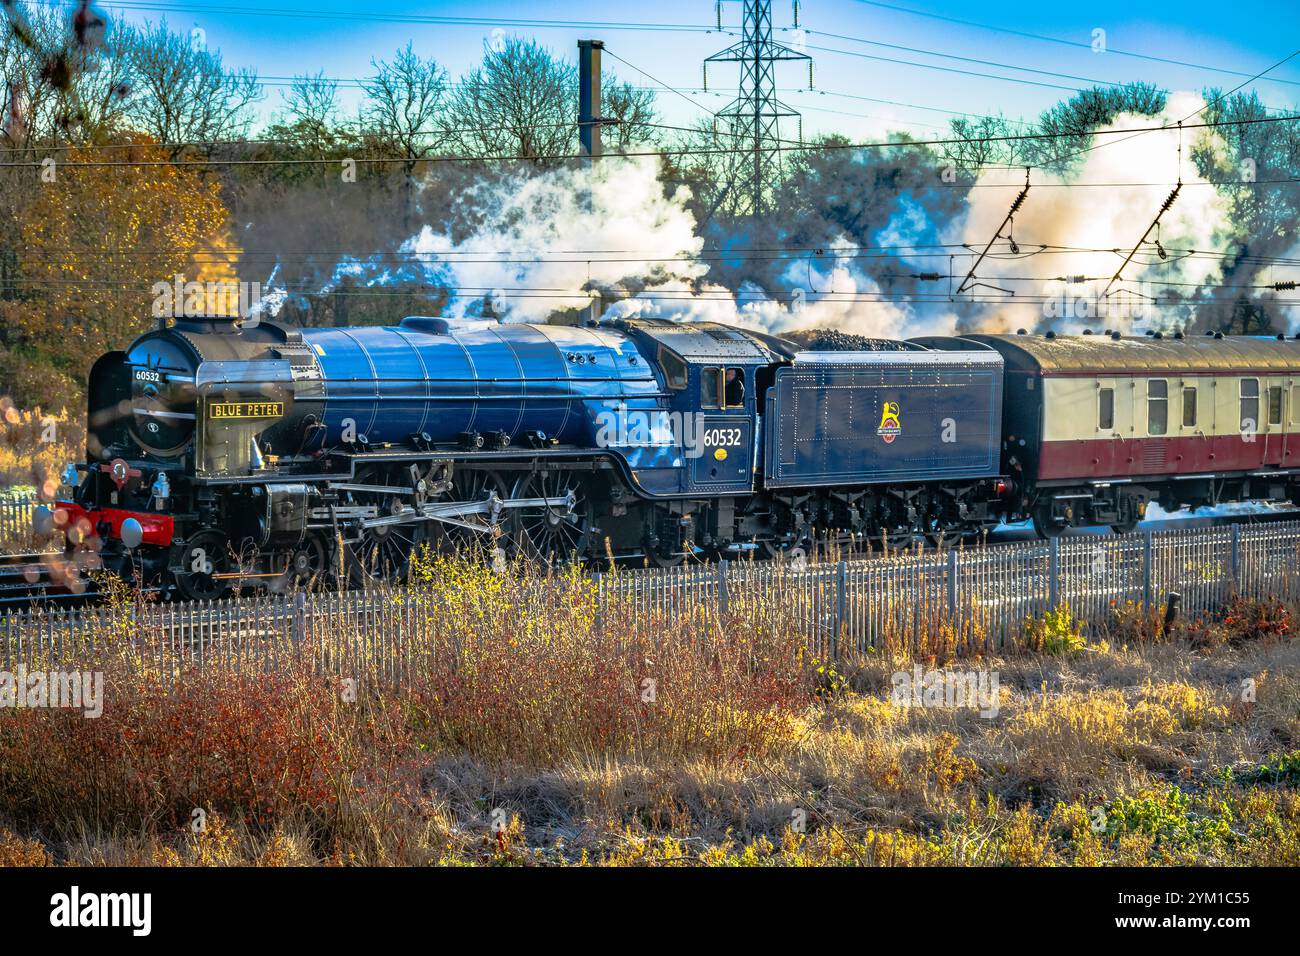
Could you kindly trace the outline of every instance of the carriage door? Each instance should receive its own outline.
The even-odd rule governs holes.
[[[703,365],[698,368],[698,411],[693,422],[684,423],[684,436],[693,484],[696,489],[723,492],[745,491],[752,488],[754,448],[753,440],[754,372],[752,367]]]
[[[1289,378],[1284,396],[1285,408],[1285,426],[1282,437],[1283,448],[1282,453],[1282,461],[1285,467],[1291,468],[1300,465],[1300,447],[1298,443],[1300,427],[1300,386]]]
[[[1281,379],[1266,380],[1267,384],[1266,394],[1263,463],[1267,465],[1283,465],[1286,461],[1284,453],[1286,441],[1286,424],[1288,390]]]

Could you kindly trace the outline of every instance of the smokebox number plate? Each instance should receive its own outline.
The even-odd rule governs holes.
[[[280,417],[284,415],[284,403],[278,402],[226,402],[224,403],[212,403],[207,406],[207,414],[210,419],[248,419],[257,418]]]

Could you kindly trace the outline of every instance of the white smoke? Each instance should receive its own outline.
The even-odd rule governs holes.
[[[708,266],[697,259],[704,243],[685,204],[690,194],[683,188],[665,197],[655,159],[608,157],[591,168],[564,168],[516,176],[499,183],[470,190],[462,200],[482,225],[459,242],[426,226],[400,248],[404,255],[417,257],[428,271],[439,271],[453,289],[451,311],[461,316],[488,296],[509,320],[544,321],[554,311],[589,306],[593,289],[617,289],[631,282],[637,287],[647,281],[674,281],[685,284],[704,276]]]
[[[775,291],[747,285],[734,291],[707,280],[709,262],[699,257],[704,245],[686,203],[690,197],[685,187],[666,197],[655,158],[602,158],[594,168],[563,168],[519,176],[471,190],[460,200],[480,226],[459,240],[426,226],[399,248],[401,261],[414,260],[425,281],[453,289],[448,311],[455,317],[471,315],[488,299],[495,313],[509,321],[544,321],[557,310],[587,307],[602,294],[607,317],[654,316],[686,321],[711,320],[777,332],[809,328],[832,328],[875,337],[896,337],[908,331],[952,330],[954,318],[919,320],[909,307],[896,303],[860,268],[846,239],[836,240],[822,256],[793,260]],[[365,285],[386,285],[412,276],[401,266],[398,274],[378,256],[368,260],[347,259],[339,264],[332,285],[346,277]]]
[[[746,285],[733,292],[718,285],[704,285],[693,294],[680,283],[663,283],[648,287],[636,296],[613,306],[607,314],[620,317],[635,315],[665,317],[688,321],[710,320],[746,326],[778,334],[807,329],[834,329],[874,338],[893,338],[920,333],[951,331],[956,322],[952,315],[924,316],[894,299],[857,265],[856,248],[842,236],[822,254],[793,260],[781,277],[782,288],[776,297],[756,286]]]
[[[1119,131],[1116,135],[1096,135],[1075,169],[1063,177],[1033,171],[1027,200],[1015,216],[1012,231],[1021,252],[1011,253],[1008,241],[999,241],[977,271],[977,295],[987,303],[979,308],[977,324],[991,331],[1045,325],[1072,333],[1085,328],[1158,329],[1182,322],[1175,310],[1149,300],[1175,294],[1192,297],[1200,286],[1220,280],[1219,259],[1168,252],[1164,260],[1150,241],[1158,239],[1164,249],[1191,249],[1201,253],[1224,251],[1232,234],[1228,205],[1215,187],[1201,177],[1192,158],[1193,148],[1227,149],[1220,136],[1206,128],[1189,129],[1179,132],[1176,122],[1206,105],[1197,93],[1173,93],[1159,117],[1123,114],[1105,129]],[[968,214],[949,229],[945,241],[982,249],[998,228],[1024,180],[1024,170],[985,169],[970,193]],[[1112,288],[1125,290],[1103,299],[1103,291],[1180,179],[1184,187],[1161,223]],[[1122,134],[1164,123],[1170,129]],[[1087,276],[1087,282],[1060,282],[1060,278]],[[1090,186],[1086,183],[1116,183],[1129,185]],[[1017,302],[1010,292],[1033,301]],[[1040,246],[1059,247],[1040,252]]]
[[[948,284],[870,271],[872,253],[840,238],[816,255],[793,259],[772,288],[726,288],[713,278],[684,187],[666,196],[657,158],[608,156],[595,165],[528,172],[481,184],[463,194],[459,219],[479,224],[461,236],[426,227],[402,245],[396,266],[379,258],[340,262],[335,278],[374,286],[415,279],[450,290],[449,315],[479,315],[487,301],[493,313],[508,321],[545,321],[555,312],[603,302],[605,316],[659,316],[687,321],[716,320],[780,333],[824,327],[882,339],[948,333],[960,327],[995,330],[1046,325],[1065,332],[1091,328],[1162,328],[1188,320],[1191,310],[1166,304],[1171,293],[1188,298],[1220,280],[1217,257],[1186,257],[1172,249],[1223,252],[1232,234],[1227,201],[1196,172],[1193,149],[1227,150],[1220,137],[1205,129],[1187,129],[1180,135],[1175,122],[1205,105],[1197,94],[1170,95],[1162,116],[1120,115],[1066,177],[1033,172],[1033,187],[1013,223],[1018,255],[1002,240],[978,270],[977,304],[947,301]],[[968,211],[944,229],[938,241],[982,248],[996,230],[1023,180],[1023,171],[988,169],[968,195]],[[883,249],[934,241],[925,209],[902,198],[898,212],[874,237]],[[1145,245],[1126,268],[1117,295],[1101,300],[1100,293],[1180,179],[1184,185],[1176,202],[1162,215],[1158,238],[1168,257],[1161,260],[1154,244]],[[947,274],[949,257],[919,252],[907,260],[920,272]],[[1170,129],[1137,133],[1164,120]],[[965,271],[957,257],[952,287]]]

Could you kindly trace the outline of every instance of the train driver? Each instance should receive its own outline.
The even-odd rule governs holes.
[[[743,405],[745,393],[743,370],[736,368],[727,368],[725,380],[725,403],[728,408]]]

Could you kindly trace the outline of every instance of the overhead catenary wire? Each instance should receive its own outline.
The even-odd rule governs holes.
[[[283,145],[292,145],[300,141],[291,138],[259,136],[237,139],[168,141],[147,144],[133,143],[63,143],[0,147],[0,154],[13,153],[93,152],[142,148],[146,145],[167,149],[237,146],[249,147]],[[787,93],[805,93],[850,99],[979,119],[1001,119],[1013,125],[1032,127],[1031,123],[982,114],[862,96],[830,90],[800,88],[781,90]],[[879,117],[805,105],[801,108],[869,119],[876,119],[902,126],[916,126],[931,129],[942,129],[946,127],[903,120],[892,117]],[[505,130],[517,131],[526,127],[498,125],[490,128],[460,129],[436,129],[422,135],[423,139],[434,140],[441,136]],[[698,132],[695,128],[645,121],[633,125],[685,132]],[[643,87],[638,89],[656,92],[661,90],[684,94],[702,91],[695,89],[681,89],[661,84],[656,87]],[[537,129],[579,125],[574,121],[562,123],[532,123],[526,128]],[[339,150],[349,132],[344,124],[338,131],[339,143],[329,148]],[[782,140],[796,146],[805,145],[805,141]],[[707,107],[686,97],[693,104],[708,113]],[[607,55],[614,56],[606,47]]]
[[[1181,148],[1181,135],[1183,130],[1192,128],[1203,127],[1204,124],[1191,125],[1190,121],[1203,113],[1212,106],[1239,92],[1252,82],[1279,68],[1300,55],[1300,48],[1287,55],[1232,89],[1219,94],[1188,115],[1177,121],[1176,126],[1179,131]],[[1107,146],[1113,145],[1117,142],[1126,142],[1150,132],[1161,131],[1171,131],[1175,128],[1165,123],[1162,127],[1138,129],[1126,131],[1131,134],[1119,140],[1107,140],[1101,143],[1094,143],[1057,160],[1059,162],[1067,162],[1079,156]],[[1226,121],[1221,125],[1233,125],[1233,121]]]
[[[689,300],[772,299],[795,293],[751,288],[729,289],[723,287],[673,288],[650,285],[629,289],[612,282],[601,288],[548,285],[461,285],[435,282],[407,283],[395,281],[384,287],[360,289],[326,285],[310,290],[267,289],[270,293],[300,296],[319,296],[348,295],[405,298],[436,295],[475,295],[499,293],[522,298],[668,297]],[[7,282],[46,288],[80,288],[142,293],[152,292],[155,286],[134,288],[110,280],[90,277],[50,279],[12,276]],[[1221,289],[1244,290],[1280,290],[1292,284],[1291,280],[1247,283],[1230,283],[1157,278],[1146,280],[1150,285],[1211,291]],[[818,299],[833,297],[840,299],[881,296],[894,299],[928,298],[934,296],[944,299],[952,298],[948,293],[920,293],[903,290],[886,292],[881,290],[841,292],[829,290],[815,290]],[[1058,283],[1077,284],[1105,280],[1105,275],[1059,275],[997,276],[997,281],[1013,283]],[[961,274],[950,272],[905,272],[888,273],[884,277],[892,281],[907,279],[930,281],[961,278]],[[235,280],[210,280],[213,286],[232,285]]]
[[[1084,83],[1094,87],[1124,87],[1133,81],[1115,81],[1032,67],[1019,66],[1004,62],[935,51],[847,35],[814,30],[807,30],[810,34],[928,56],[938,57],[966,63]],[[958,69],[937,64],[924,63],[870,55],[849,50],[808,45],[809,49],[927,69],[953,72],[1011,82],[1017,82],[1057,89],[1081,92],[1089,87],[1065,86]],[[1168,94],[1173,90],[1151,83],[1156,93]],[[1267,107],[1275,110],[1281,107]]]
[[[860,3],[909,15],[973,27],[984,30],[1097,52],[1094,42],[1084,42],[968,20],[932,12],[913,9],[873,0],[856,0]],[[1250,73],[1240,70],[1122,49],[1106,44],[1103,51],[1108,55],[1125,57],[1241,77],[1252,77]],[[1300,81],[1270,77],[1269,82],[1300,86]]]
[[[511,154],[474,157],[466,156],[432,156],[414,159],[407,157],[263,158],[252,159],[210,158],[199,159],[108,161],[94,160],[60,164],[60,169],[86,167],[210,166],[337,165],[345,158],[358,164],[387,165],[415,162],[419,164],[505,162],[523,162],[579,160],[584,158],[582,153],[566,153],[546,156]],[[891,140],[851,143],[825,142],[803,144],[797,148],[809,152],[925,147],[977,143],[1078,138],[1080,133],[1015,134],[923,140]],[[752,148],[720,147],[665,146],[653,149],[638,149],[609,155],[630,158],[686,154],[722,155],[752,152]],[[1187,129],[1253,125],[1300,120],[1298,115],[1255,117],[1183,125]],[[1094,130],[1092,136],[1130,135],[1166,130],[1168,126],[1152,126],[1121,130]],[[0,168],[41,168],[41,161],[0,161]],[[794,149],[778,145],[777,149]]]
[[[319,258],[352,260],[357,266],[444,262],[450,265],[495,264],[511,265],[659,263],[731,263],[798,260],[810,254],[829,255],[838,260],[915,259],[961,257],[978,255],[967,243],[921,244],[917,245],[843,246],[828,252],[824,246],[743,247],[690,254],[661,255],[652,250],[587,249],[581,250],[552,250],[550,255],[521,254],[519,250],[445,250],[425,253],[409,250],[357,254],[355,250],[311,250],[259,251],[193,250],[186,257],[199,263],[256,262],[278,263]],[[30,256],[31,261],[61,262],[94,259],[116,260],[125,257],[160,257],[174,254],[174,250],[86,250],[67,247],[43,247],[38,255]],[[1271,256],[1231,251],[1219,252],[1171,247],[1166,250],[1175,260],[1222,261],[1228,260],[1257,265],[1300,266],[1300,257]],[[1041,244],[1022,239],[1021,246],[1029,251],[1016,253],[989,252],[989,258],[1001,260],[1057,255],[1107,254],[1122,258],[1127,250],[1117,247],[1078,247]],[[1145,265],[1156,265],[1174,260],[1140,261]]]
[[[321,297],[370,298],[380,299],[426,297],[443,294],[476,297],[491,295],[507,299],[556,299],[579,300],[603,299],[608,302],[627,300],[656,300],[690,302],[804,302],[808,299],[797,290],[701,290],[649,288],[633,290],[610,287],[593,293],[583,289],[541,288],[536,289],[493,286],[469,287],[431,286],[412,289],[323,289],[303,291],[275,290],[275,294],[293,298]],[[952,301],[949,292],[839,291],[829,290],[817,294],[815,301],[844,303],[911,302],[943,303]],[[1217,286],[1192,283],[1154,282],[1159,285],[1216,290],[1274,290],[1292,285],[1288,282]],[[115,282],[90,283],[80,280],[65,280],[82,288],[144,295],[153,294],[153,288],[134,288]],[[1059,301],[1059,295],[1054,293],[1015,294],[1016,302],[1038,303]],[[963,298],[964,302],[1007,302],[1006,293],[973,293]],[[1065,277],[1020,277],[1019,282],[1065,282]],[[1300,298],[1278,299],[1284,303],[1300,302]],[[50,282],[44,286],[58,287],[58,283]]]

